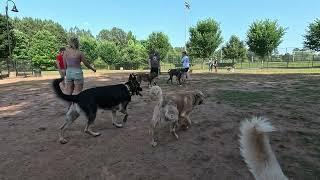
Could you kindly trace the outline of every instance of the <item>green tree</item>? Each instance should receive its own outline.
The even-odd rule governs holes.
[[[34,19],[30,17],[26,18],[21,18],[23,19],[15,18],[13,24],[15,29],[20,31],[26,34],[27,34],[28,37],[31,38],[35,35],[37,31],[44,30],[42,29],[43,25],[42,20],[38,19]]]
[[[161,55],[160,56],[161,60],[166,59],[168,53],[171,48],[172,48],[170,44],[168,36],[162,32],[152,32],[149,36],[146,43],[146,48],[148,52],[148,53],[157,52]]]
[[[6,17],[1,15],[0,16],[0,58],[7,58],[9,55],[9,43],[7,31],[7,24]],[[13,31],[13,27],[11,21],[9,21],[9,28],[10,42],[11,52],[12,52],[15,46],[15,37]]]
[[[94,38],[94,37],[91,32],[90,30],[86,30],[78,28],[77,26],[70,28],[68,33],[68,37],[74,36],[79,37],[85,36],[86,37]]]
[[[40,68],[45,69],[49,67],[53,67],[55,62],[55,59],[58,47],[57,44],[57,38],[47,30],[44,30],[37,32],[33,37],[30,44],[29,56],[32,58],[33,65]]]
[[[247,42],[246,42],[249,47],[250,51],[254,52],[254,53],[263,58],[269,55],[279,46],[282,41],[282,39],[286,32],[286,29],[280,26],[277,22],[278,21],[274,21],[267,19],[265,20],[257,21],[250,25],[249,29],[247,33]]]
[[[114,42],[106,41],[100,41],[97,48],[97,53],[100,58],[107,64],[109,65],[113,65],[116,64],[119,59],[120,56],[119,49],[115,43]]]
[[[316,51],[320,51],[320,19],[316,19],[314,22],[309,24],[306,34],[304,37],[305,39],[304,43],[305,47]]]
[[[190,35],[190,40],[187,45],[188,50],[190,54],[203,59],[208,58],[213,55],[216,49],[222,44],[223,40],[219,23],[214,20],[210,18],[205,20],[199,21],[195,27],[191,27],[189,31]]]
[[[16,59],[29,59],[29,55],[28,53],[30,41],[27,35],[24,33],[20,31],[15,29],[14,32],[16,39],[16,45],[13,51],[13,57]]]
[[[35,19],[29,17],[25,18],[21,18],[23,19],[15,18],[13,22],[14,26],[15,29],[20,31],[26,34],[29,39],[32,39],[35,34],[40,31],[45,30],[49,31],[49,32],[57,38],[57,47],[65,46],[67,43],[67,34],[63,27],[58,23],[51,20],[47,20]]]
[[[238,36],[232,35],[230,39],[227,43],[222,49],[223,53],[225,58],[232,59],[233,63],[235,59],[241,59],[241,60],[245,58],[246,54],[246,48],[243,41],[239,41],[241,40],[237,37]]]
[[[120,60],[115,63],[116,67],[123,67],[126,69],[136,69],[142,66],[146,66],[148,62],[147,63],[147,58],[148,56],[146,48],[139,42],[135,42],[134,40],[129,40],[128,43],[127,47],[122,50],[121,53],[121,59],[118,59]]]
[[[48,31],[52,34],[57,38],[57,47],[65,47],[67,44],[67,34],[63,27],[59,24],[50,20],[48,21],[44,21],[43,29]]]
[[[127,41],[130,42],[128,41],[133,40],[133,42],[136,42],[137,40],[135,35],[130,31],[127,33]]]
[[[92,37],[88,36],[81,36],[80,39],[80,50],[84,53],[86,58],[88,62],[92,64],[98,57],[97,49],[98,43],[96,39]]]
[[[164,60],[167,62],[177,64],[179,63],[180,65],[181,57],[181,53],[184,49],[185,48],[176,47],[175,48],[171,48],[168,53],[167,57],[168,58]]]
[[[127,37],[127,33],[123,30],[119,28],[115,27],[113,27],[110,31],[105,29],[100,31],[97,37],[98,40],[103,40],[110,41],[114,42],[117,46],[122,47],[126,46],[128,41]]]

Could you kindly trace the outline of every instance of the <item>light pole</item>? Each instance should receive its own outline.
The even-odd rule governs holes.
[[[185,47],[184,48],[186,52],[187,50],[187,28],[188,24],[187,26],[187,20],[188,10],[190,10],[190,3],[186,0],[184,0],[185,10]]]
[[[16,12],[20,12],[17,9],[15,4],[13,0],[7,0],[6,2],[6,6],[5,8],[6,12],[7,30],[8,46],[9,54],[9,58],[11,61],[11,40],[9,26],[9,21],[8,10],[8,6],[9,2],[12,2],[13,3],[13,7],[11,11]],[[14,63],[14,67],[16,72],[16,76],[17,74],[16,63]],[[10,71],[9,66],[8,64],[8,73],[10,76]]]

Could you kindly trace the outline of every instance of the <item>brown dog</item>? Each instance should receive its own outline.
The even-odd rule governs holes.
[[[194,108],[195,106],[203,104],[204,100],[204,95],[201,91],[197,90],[198,91],[190,92],[185,92],[172,95],[168,95],[175,101],[177,105],[177,108],[179,112],[179,124],[182,129],[187,129],[191,124],[192,123],[190,118],[189,117],[189,116],[191,112]]]
[[[157,73],[151,72],[153,73],[140,73],[136,74],[137,80],[139,82],[140,86],[142,81],[147,82],[148,82],[149,87],[150,86],[152,85],[152,81],[155,86],[156,84],[157,83],[153,80],[158,76]]]
[[[170,123],[170,131],[178,140],[178,136],[176,133],[176,128],[182,123],[183,128],[187,128],[191,125],[191,121],[189,115],[195,106],[202,104],[204,100],[204,94],[200,91],[188,92],[171,95],[163,96],[161,88],[158,86],[153,86],[150,91],[151,99],[158,101],[154,109],[153,116],[151,123],[150,129],[149,131],[151,135],[151,145],[155,147],[158,144],[155,140],[155,133],[156,127],[160,125],[165,122]]]

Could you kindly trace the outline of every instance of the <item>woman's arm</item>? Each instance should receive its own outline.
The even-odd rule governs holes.
[[[56,65],[58,70],[60,71],[61,68],[58,60],[56,60]]]
[[[96,69],[94,68],[87,62],[83,53],[81,53],[81,60],[85,66],[95,72],[96,72]]]

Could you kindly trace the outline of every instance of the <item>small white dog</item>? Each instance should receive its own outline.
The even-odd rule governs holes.
[[[243,121],[240,127],[240,150],[241,154],[245,161],[251,173],[252,173],[256,180],[288,180],[288,178],[284,175],[280,166],[277,160],[269,142],[269,139],[266,133],[275,131],[275,129],[267,119],[260,117],[253,117],[252,119]]]

